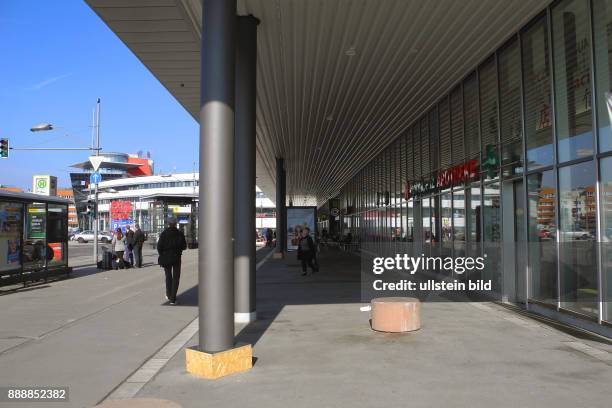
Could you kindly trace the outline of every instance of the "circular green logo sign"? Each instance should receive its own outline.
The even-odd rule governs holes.
[[[38,188],[46,188],[47,184],[47,180],[45,179],[39,179],[38,178],[37,183]]]

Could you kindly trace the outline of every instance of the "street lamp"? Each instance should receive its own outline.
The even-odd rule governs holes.
[[[100,121],[100,98],[98,98],[96,103],[95,122],[95,129],[96,133],[95,140],[95,146],[84,148],[77,147],[57,148],[17,148],[11,147],[11,150],[81,150],[94,151],[96,156],[99,156],[100,150],[100,139],[99,135]],[[99,227],[98,222],[98,185],[96,182],[94,193],[94,241],[94,247],[93,252],[94,264],[97,265],[98,259],[98,231]],[[53,125],[49,123],[39,123],[30,128],[30,132],[49,131],[54,129]],[[95,162],[90,159],[94,172],[97,172],[100,161],[96,160]]]
[[[48,123],[40,123],[35,125],[29,130],[32,132],[45,131],[49,131],[54,129],[53,125]]]

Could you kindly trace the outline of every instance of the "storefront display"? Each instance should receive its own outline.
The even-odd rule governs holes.
[[[498,287],[503,270],[505,283],[515,285],[508,301],[580,316],[599,322],[612,322],[612,131],[612,56],[612,0],[564,0],[552,3],[547,12],[538,15],[458,83],[406,128],[404,132],[347,184],[340,194],[340,201],[362,201],[361,209],[348,211],[346,215],[364,220],[357,232],[362,242],[375,237],[378,244],[369,249],[387,251],[384,242],[397,224],[394,201],[379,192],[393,191],[394,180],[400,180],[402,191],[400,228],[409,245],[395,245],[396,249],[428,254],[439,251],[456,256],[465,253],[487,255],[489,268],[482,273]],[[391,153],[401,149],[400,161]],[[375,213],[375,219],[364,215]]]

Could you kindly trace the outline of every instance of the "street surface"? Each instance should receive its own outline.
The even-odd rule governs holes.
[[[92,267],[92,244],[69,243],[69,264],[76,267],[71,278],[34,285],[14,291],[0,290],[0,386],[69,386],[70,406],[81,407],[95,405],[179,331],[197,316],[197,291],[196,250],[185,251],[177,306],[169,306],[165,300],[164,271],[156,264],[157,256],[149,246],[145,250],[145,267],[141,269],[98,271]],[[16,403],[17,407],[26,407],[29,403]]]
[[[258,320],[250,325],[237,325],[237,341],[253,344],[256,361],[252,370],[215,381],[202,380],[185,373],[184,354],[180,350],[142,385],[135,397],[163,398],[178,402],[184,407],[235,407],[374,407],[384,401],[384,406],[447,407],[609,407],[612,396],[612,346],[611,341],[556,327],[492,303],[423,303],[422,328],[416,332],[400,335],[372,332],[368,313],[360,312],[360,257],[337,250],[327,250],[320,255],[321,272],[304,278],[293,253],[283,260],[268,260],[257,272]],[[148,246],[143,269],[101,271],[91,268],[91,244],[70,244],[70,264],[77,265],[72,278],[29,286],[15,291],[0,290],[0,386],[69,386],[70,401],[66,404],[0,403],[1,407],[92,407],[110,394],[197,317],[196,263],[198,250],[185,251],[178,306],[169,306],[164,297],[163,270],[155,264],[157,254]],[[186,344],[197,345],[197,333]],[[268,250],[257,251],[261,260]]]

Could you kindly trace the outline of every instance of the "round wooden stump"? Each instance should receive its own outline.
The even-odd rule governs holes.
[[[414,331],[420,329],[420,302],[417,298],[401,297],[372,298],[371,305],[371,319],[372,329],[377,331],[397,333],[402,332]]]

